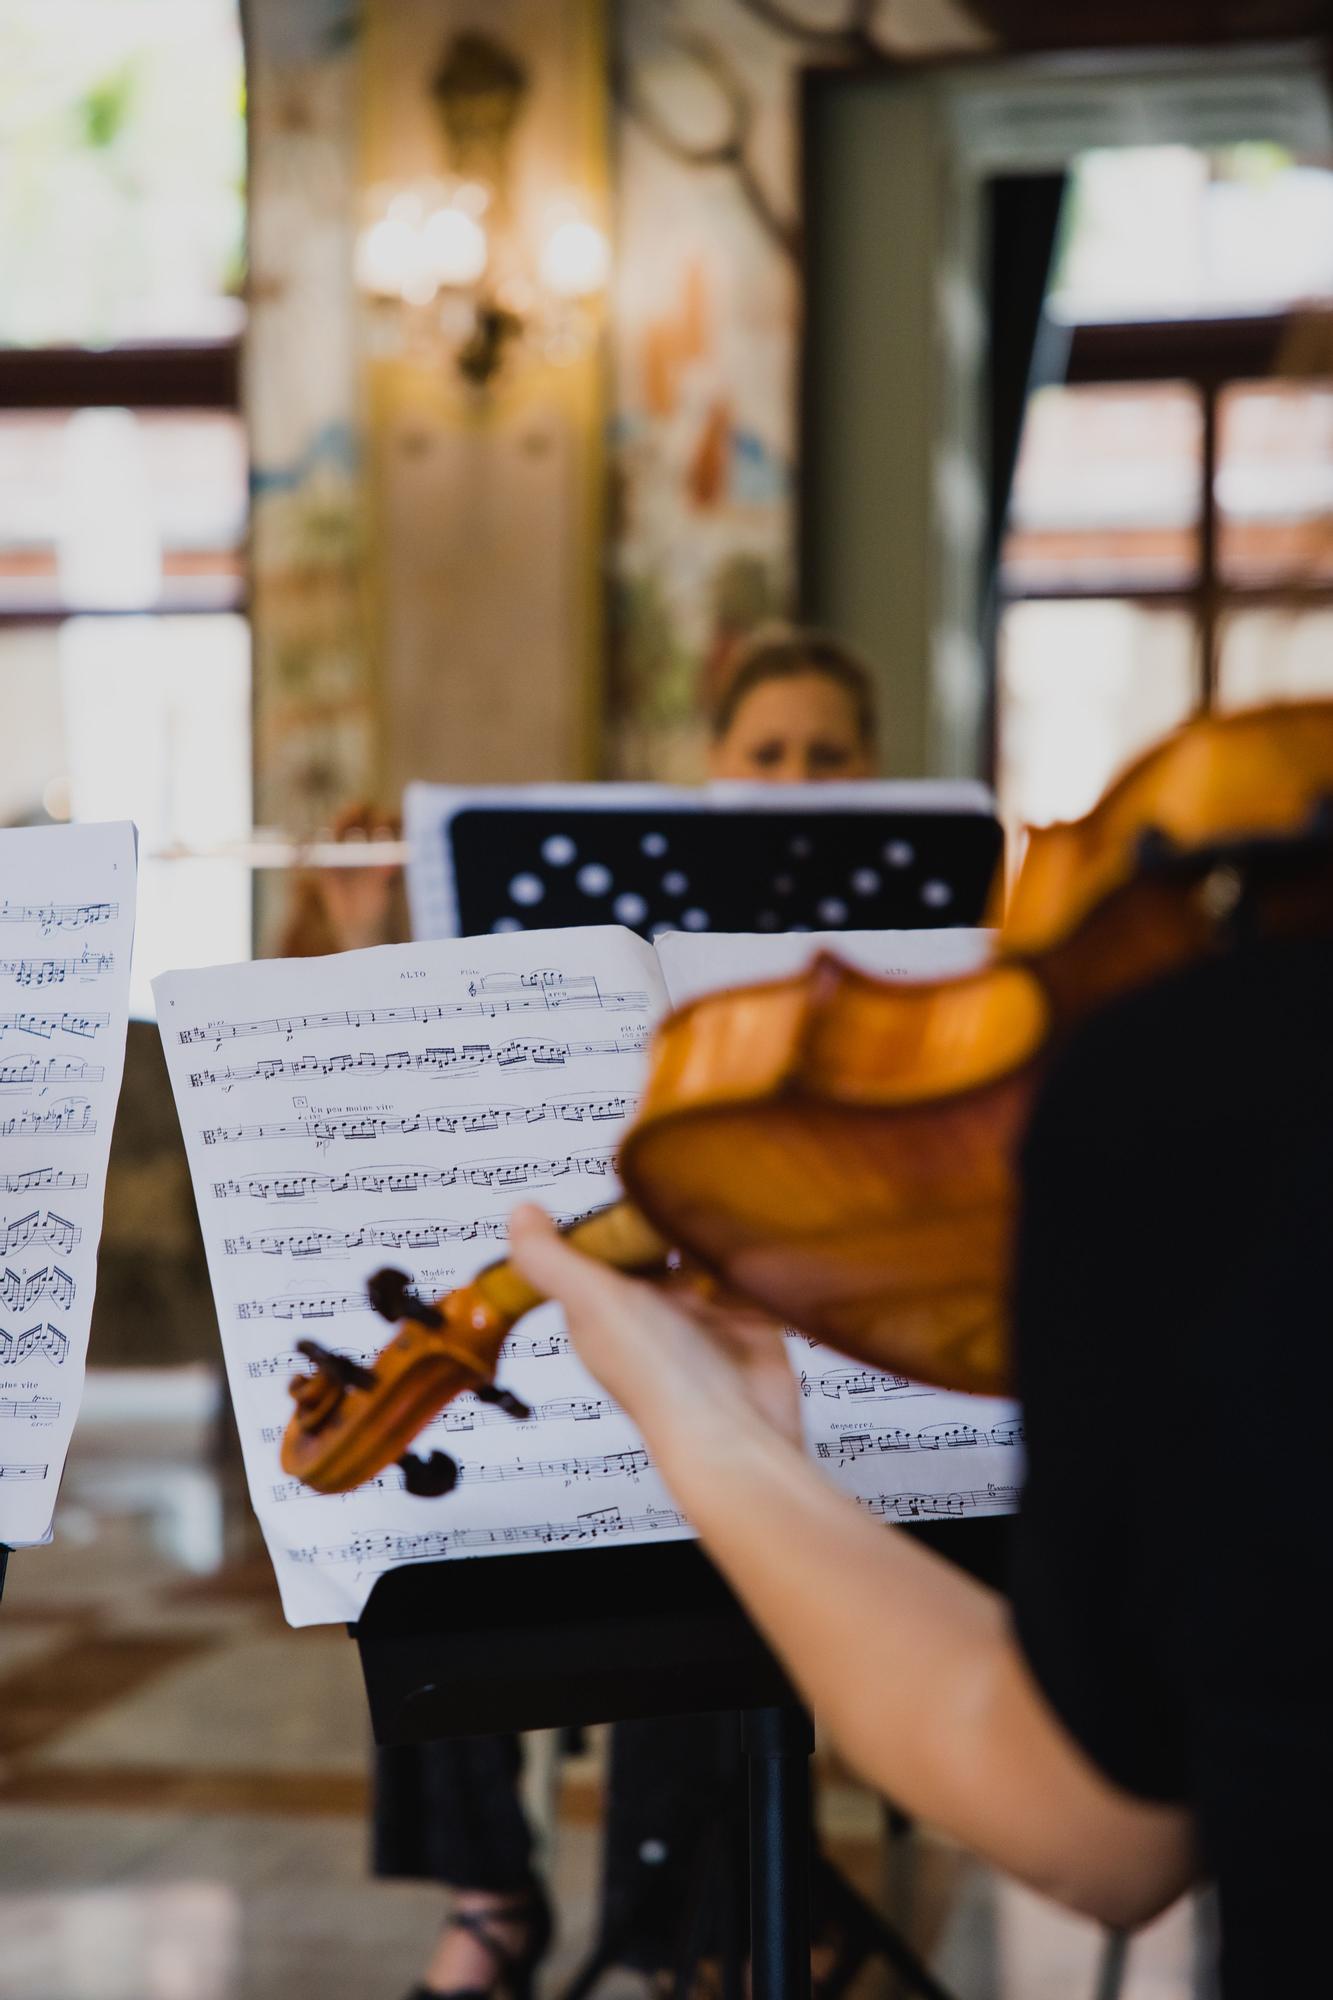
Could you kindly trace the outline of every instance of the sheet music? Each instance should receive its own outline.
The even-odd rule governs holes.
[[[879,1517],[890,1521],[974,1516],[1014,1511],[1022,1476],[1022,1418],[1012,1402],[931,1389],[906,1378],[862,1366],[798,1333],[788,1332],[789,1353],[801,1390],[806,1443],[824,1472]],[[671,1006],[679,1006],[709,990],[794,975],[822,948],[832,951],[869,972],[918,980],[967,972],[987,962],[993,934],[973,929],[788,934],[666,934],[655,946]]]
[[[444,1501],[407,1495],[396,1467],[349,1496],[316,1496],[282,1474],[277,1449],[290,1412],[288,1378],[309,1365],[295,1350],[304,1336],[367,1362],[388,1335],[367,1304],[364,1280],[384,1262],[401,1264],[428,1297],[459,1283],[504,1251],[509,1209],[529,1196],[570,1219],[615,1199],[614,1153],[642,1090],[648,1034],[668,1003],[659,955],[626,929],[599,927],[456,940],[166,975],[154,983],[158,1017],[192,1171],[252,1497],[293,1624],[355,1618],[380,1571],[399,1562],[612,1542],[662,1541],[690,1534],[632,1426],[573,1356],[558,1308],[528,1315],[507,1344],[499,1377],[534,1409],[523,1424],[465,1395],[421,1435],[419,1450],[446,1449],[463,1468],[459,1487]],[[1006,1405],[942,1396],[792,1337],[811,1447],[830,1477],[869,1503],[922,1512],[994,1511],[1018,1475],[1014,1412]],[[975,934],[875,934],[872,951],[927,965],[978,953]],[[784,943],[801,962],[813,940],[763,939],[762,977]]]
[[[600,928],[405,946],[168,975],[155,982],[158,1018],[189,1155],[253,1501],[272,1556],[289,1619],[297,1624],[356,1617],[379,1571],[400,1561],[583,1544],[671,1539],[690,1532],[645,1457],[639,1435],[574,1358],[556,1307],[526,1317],[507,1346],[500,1379],[533,1406],[533,1421],[520,1424],[466,1395],[422,1435],[419,1450],[447,1449],[463,1470],[447,1501],[407,1495],[396,1468],[348,1497],[316,1497],[282,1475],[277,1448],[290,1411],[287,1380],[308,1365],[294,1350],[303,1336],[368,1360],[390,1333],[366,1304],[365,1279],[386,1262],[403,1266],[427,1296],[449,1289],[504,1252],[508,1210],[528,1196],[569,1218],[609,1204],[619,1191],[610,1162],[642,1087],[647,1038],[665,999],[654,952],[626,930]]]
[[[22,1547],[48,1539],[63,1465],[80,1398],[92,1310],[110,1138],[124,1063],[136,882],[135,833],[130,823],[0,831],[0,1542]]]

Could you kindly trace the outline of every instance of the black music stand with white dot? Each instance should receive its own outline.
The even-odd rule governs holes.
[[[750,1778],[750,1854],[753,1991],[759,2000],[809,2000],[809,1719],[790,1683],[727,1585],[696,1544],[676,1543],[410,1565],[380,1577],[353,1632],[360,1648],[376,1741],[393,1745],[447,1736],[740,1710]],[[558,787],[500,796],[413,787],[407,805],[414,929],[428,937],[618,922],[650,939],[669,929],[771,932],[933,928],[977,925],[1003,854],[1003,834],[979,788],[869,787],[792,798],[761,790],[738,801],[658,788]],[[995,1521],[925,1523],[922,1535],[965,1567],[987,1574],[995,1568]],[[950,1998],[906,1945],[882,1924],[880,1946],[906,1990],[934,2000]],[[573,1991],[585,1994],[602,1962],[596,1957]]]
[[[416,936],[439,937],[617,922],[649,939],[666,930],[776,933],[954,927],[978,923],[1001,856],[1004,837],[981,787],[886,783],[859,787],[753,787],[711,795],[665,787],[555,787],[497,793],[414,786],[408,795],[409,881]]]

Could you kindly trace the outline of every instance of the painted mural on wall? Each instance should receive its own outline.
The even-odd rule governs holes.
[[[245,386],[252,451],[252,566],[257,820],[306,834],[328,824],[339,806],[374,792],[377,737],[362,585],[363,489],[355,419],[357,370],[351,239],[355,216],[359,9],[356,0],[261,0],[246,11],[251,140],[250,301]]]
[[[706,714],[738,639],[757,624],[793,609],[800,225],[796,167],[798,70],[805,64],[974,47],[988,39],[957,0],[621,0],[615,9],[617,240],[611,650],[607,736],[610,764],[618,775],[689,779],[701,769]]]

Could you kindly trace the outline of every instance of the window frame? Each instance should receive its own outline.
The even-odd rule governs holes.
[[[1219,455],[1219,409],[1223,392],[1234,386],[1279,378],[1274,370],[1290,315],[1283,312],[1164,321],[1084,322],[1071,327],[1066,367],[1058,386],[1110,386],[1184,382],[1197,393],[1201,416],[1197,573],[1194,583],[1155,586],[1102,580],[1087,584],[1006,584],[1002,554],[997,582],[1000,607],[1026,601],[1106,601],[1181,607],[1191,611],[1198,648],[1197,712],[1209,712],[1216,708],[1222,634],[1226,617],[1233,611],[1274,606],[1303,610],[1333,603],[1333,581],[1301,578],[1257,584],[1226,580],[1219,561],[1220,521],[1216,490]]]

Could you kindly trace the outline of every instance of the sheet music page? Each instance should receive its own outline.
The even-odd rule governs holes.
[[[884,1520],[973,1516],[1013,1511],[1022,1479],[1022,1420],[1013,1402],[931,1389],[902,1377],[851,1363],[834,1351],[792,1331],[788,1336],[791,1361],[802,1387],[804,1424],[808,1448],[835,1483]],[[966,972],[987,961],[993,934],[982,930],[942,929],[783,935],[666,935],[655,945],[673,1007],[715,988],[788,976],[798,972],[820,948],[831,950],[869,971],[917,979]]]
[[[385,947],[328,957],[169,973],[154,982],[158,1018],[193,1177],[252,1498],[292,1624],[356,1618],[379,1572],[407,1560],[507,1553],[595,1542],[659,1541],[689,1534],[630,1424],[571,1354],[557,1307],[527,1316],[506,1347],[499,1378],[534,1408],[524,1424],[465,1395],[421,1435],[418,1450],[446,1449],[462,1466],[460,1485],[446,1500],[407,1495],[397,1469],[348,1496],[315,1496],[283,1476],[277,1456],[302,1336],[368,1361],[391,1331],[366,1304],[365,1279],[386,1263],[404,1268],[426,1296],[438,1295],[504,1253],[508,1210],[529,1196],[570,1219],[611,1202],[619,1191],[610,1164],[643,1082],[647,1036],[665,1006],[655,953],[627,930],[597,927]]]
[[[49,1539],[57,1492],[80,1399],[92,1312],[110,1140],[124,1064],[136,887],[136,840],[131,823],[0,830],[0,1542],[22,1547]]]

